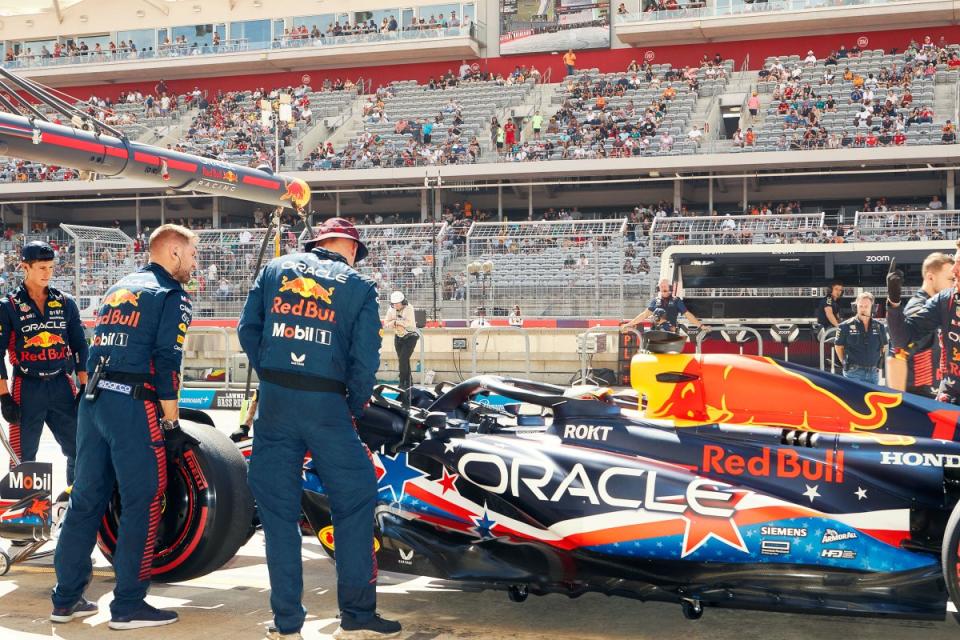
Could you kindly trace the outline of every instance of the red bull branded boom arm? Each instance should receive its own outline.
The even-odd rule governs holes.
[[[277,207],[304,209],[310,203],[310,187],[302,179],[279,175],[251,168],[151,146],[104,134],[98,134],[36,119],[0,112],[0,155],[87,171],[109,177],[141,178],[167,188],[231,197]]]

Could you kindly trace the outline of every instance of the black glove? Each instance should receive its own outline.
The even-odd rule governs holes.
[[[174,428],[164,428],[164,436],[165,446],[168,458],[172,460],[177,461],[181,459],[183,454],[190,445],[199,447],[200,441],[181,429],[178,421],[174,421]]]
[[[19,424],[21,419],[21,414],[19,405],[14,400],[11,394],[7,393],[0,396],[0,414],[9,424]]]
[[[890,260],[890,266],[886,277],[887,289],[887,297],[889,301],[894,304],[899,304],[901,300],[903,283],[903,272],[896,268],[896,258]]]
[[[80,402],[85,394],[85,389],[86,385],[82,383],[78,385],[77,393],[75,397],[74,402],[75,407],[79,407]]]

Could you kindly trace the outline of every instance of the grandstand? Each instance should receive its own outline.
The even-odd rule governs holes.
[[[190,4],[171,2],[162,18],[148,4],[80,1],[57,18],[47,12],[9,16],[0,35],[7,65],[74,97],[78,108],[119,128],[130,139],[244,165],[277,164],[313,185],[312,220],[338,214],[354,218],[375,249],[365,271],[385,289],[404,288],[417,305],[445,318],[468,318],[479,305],[499,312],[516,304],[541,316],[622,315],[648,294],[667,248],[682,244],[783,244],[954,238],[956,144],[960,30],[936,25],[900,28],[916,3],[848,2],[839,8],[798,1],[755,4],[740,2],[661,3],[633,0],[613,14],[611,49],[579,52],[572,76],[558,57],[547,54],[498,55],[499,25],[486,23],[487,8],[473,2],[365,10],[330,5],[323,14],[307,15],[294,2],[272,2],[267,13],[242,5],[203,9],[201,25]],[[11,160],[0,166],[0,215],[7,230],[7,255],[34,230],[59,242],[75,266],[77,242],[57,224],[112,227],[142,249],[142,235],[162,221],[181,221],[202,229],[201,266],[193,287],[203,317],[235,317],[251,275],[250,250],[262,240],[269,211],[223,196],[168,199],[161,189],[130,179],[85,181],[71,168]],[[692,24],[721,17],[745,31],[706,46]],[[805,42],[747,33],[745,27],[775,17]],[[290,96],[292,121],[264,124],[261,110],[278,104],[283,94]],[[291,251],[304,228],[287,218],[281,247]],[[62,284],[86,296],[84,267],[71,270]],[[870,19],[867,33],[849,27],[849,5]],[[17,281],[14,266],[5,264],[7,287]],[[700,26],[702,34],[716,34],[718,21]],[[879,213],[860,203],[884,199]],[[891,213],[887,209],[926,209],[930,211]],[[671,46],[654,46],[671,33]],[[822,28],[837,15],[836,29]]]

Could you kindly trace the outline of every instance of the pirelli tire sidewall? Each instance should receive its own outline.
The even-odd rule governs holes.
[[[168,484],[164,499],[153,564],[153,579],[170,582],[182,581],[205,575],[223,566],[249,538],[252,532],[251,523],[254,517],[254,502],[247,483],[247,466],[237,446],[225,435],[207,425],[182,422],[182,429],[202,443],[186,453],[178,465],[168,461]],[[116,491],[101,524],[97,542],[109,561],[116,546],[116,537],[121,509],[119,495]]]
[[[944,580],[946,584],[950,599],[956,608],[960,612],[960,500],[953,508],[944,531],[944,536],[941,548],[941,560]],[[954,613],[955,618],[960,622],[960,614]]]

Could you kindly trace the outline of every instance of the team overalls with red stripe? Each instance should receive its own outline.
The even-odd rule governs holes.
[[[69,607],[79,599],[92,574],[91,557],[101,519],[117,483],[122,505],[117,544],[113,559],[116,581],[111,610],[114,619],[140,610],[149,587],[157,530],[167,478],[164,438],[159,422],[160,412],[157,400],[177,399],[184,337],[192,318],[192,302],[180,285],[160,266],[151,264],[125,277],[108,290],[99,311],[87,367],[91,376],[101,359],[105,362],[98,384],[99,396],[91,401],[86,397],[80,402],[76,479],[55,554],[57,581],[52,600],[55,607]]]
[[[0,300],[0,344],[7,346],[7,355],[13,367],[13,375],[9,387],[13,400],[20,408],[21,421],[9,425],[11,446],[22,462],[36,460],[43,424],[48,425],[67,459],[67,482],[73,483],[76,451],[77,416],[75,400],[76,390],[72,376],[78,362],[85,366],[88,349],[76,303],[70,296],[48,286],[46,306],[40,310],[22,285],[14,293]],[[0,366],[0,378],[7,379],[6,366]]]
[[[960,307],[957,303],[958,292],[955,287],[941,291],[922,304],[910,304],[887,308],[888,326],[892,344],[899,349],[905,349],[911,354],[920,345],[928,344],[930,340],[935,339],[939,329],[941,355],[939,365],[940,382],[937,397],[940,401],[960,404]]]

